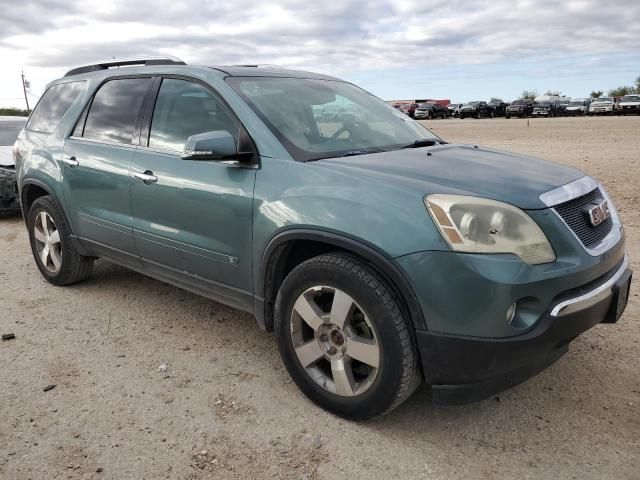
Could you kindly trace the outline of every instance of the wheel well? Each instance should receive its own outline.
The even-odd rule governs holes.
[[[411,313],[415,309],[409,309],[405,303],[405,299],[391,278],[380,268],[375,264],[356,251],[344,246],[316,240],[300,239],[285,241],[279,245],[270,253],[264,273],[263,281],[264,305],[264,327],[268,332],[273,330],[274,320],[273,316],[276,297],[280,287],[286,276],[297,266],[307,260],[322,254],[333,252],[347,254],[357,258],[368,265],[371,269],[383,279],[398,302],[408,320],[412,322],[416,319]]]
[[[50,193],[40,186],[31,184],[24,185],[22,196],[22,207],[23,215],[26,221],[27,216],[32,204],[34,203],[37,198],[48,195]]]

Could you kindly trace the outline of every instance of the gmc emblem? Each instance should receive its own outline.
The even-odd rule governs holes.
[[[605,200],[593,207],[588,210],[590,221],[593,227],[597,226],[606,220],[610,216],[610,212],[608,206],[608,202]]]

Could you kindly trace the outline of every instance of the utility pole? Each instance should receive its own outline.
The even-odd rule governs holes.
[[[26,87],[27,81],[25,80],[25,76],[23,71],[22,70],[21,76],[24,95],[25,100],[27,109],[27,113],[30,113],[30,109],[28,100]]]

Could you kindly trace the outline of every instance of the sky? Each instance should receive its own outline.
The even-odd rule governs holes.
[[[282,0],[274,2],[259,0],[159,0],[154,2],[114,0],[0,0],[0,106],[25,107],[20,76],[23,70],[31,86],[28,97],[32,107],[49,81],[56,79],[75,66],[113,58],[167,55],[178,56],[191,65],[270,64],[334,75],[350,81],[384,99],[444,98],[459,102],[497,97],[506,100],[516,99],[523,90],[558,90],[570,97],[586,97],[593,90],[607,90],[622,85],[631,85],[640,74],[640,0],[610,0],[606,2],[587,0],[336,0],[330,1]]]

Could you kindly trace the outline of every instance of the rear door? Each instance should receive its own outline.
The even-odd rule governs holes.
[[[71,136],[65,143],[63,162],[63,190],[70,216],[80,240],[93,250],[126,261],[138,262],[133,235],[133,222],[130,192],[130,167],[135,149],[134,140],[140,125],[147,95],[153,82],[152,77],[110,79],[99,88],[77,124]]]
[[[226,162],[186,160],[181,158],[185,143],[189,136],[210,131],[226,130],[238,140],[243,126],[216,92],[206,85],[184,78],[163,78],[154,103],[150,102],[147,114],[149,126],[144,125],[140,148],[135,152],[131,169],[132,179],[133,228],[136,244],[144,266],[156,276],[187,286],[241,308],[252,308],[251,286],[252,214],[255,169],[230,165]]]

